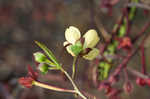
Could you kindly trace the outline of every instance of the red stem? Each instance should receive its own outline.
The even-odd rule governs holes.
[[[127,82],[129,81],[127,69],[125,67],[124,70],[124,74],[126,83]]]
[[[127,64],[129,61],[134,55],[135,53],[136,55],[136,53],[139,49],[141,46],[137,46],[139,47],[135,48],[135,50],[132,50],[130,53],[129,52],[127,56],[123,61],[116,69],[113,73],[112,76],[114,76],[119,75],[122,70],[127,66]],[[145,40],[149,37],[150,33],[146,35],[145,35],[141,43],[141,45],[144,41],[145,43]],[[110,78],[111,80],[111,75]]]
[[[136,36],[133,40],[133,43],[142,36],[145,31],[150,27],[150,21],[147,22],[149,23],[146,23],[142,29]]]
[[[141,70],[142,68],[142,73],[145,74],[146,74],[146,65],[145,61],[144,48],[143,44],[145,43],[142,43],[141,46],[141,60],[142,66]]]

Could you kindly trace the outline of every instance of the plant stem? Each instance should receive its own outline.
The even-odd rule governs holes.
[[[72,84],[76,93],[81,97],[84,99],[87,99],[87,97],[86,97],[81,93],[72,79],[68,73],[62,68],[61,67],[61,71],[64,72],[64,73],[70,81]]]
[[[127,67],[127,70],[137,77],[143,78],[144,79],[148,79],[150,77],[140,72],[133,69],[129,67]]]
[[[73,58],[72,71],[72,79],[74,79],[75,75],[75,74],[76,70],[75,72],[76,68],[76,65],[77,57],[75,57]]]
[[[43,88],[52,90],[56,91],[63,92],[76,93],[76,91],[74,90],[70,90],[57,87],[45,84],[37,81],[33,81],[33,85],[38,86]]]

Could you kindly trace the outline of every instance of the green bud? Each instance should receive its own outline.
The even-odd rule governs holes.
[[[46,61],[47,60],[46,56],[42,53],[41,52],[37,52],[33,54],[36,62],[42,63]]]
[[[125,35],[126,30],[126,26],[124,25],[123,25],[120,27],[119,34],[118,36],[121,37]]]
[[[46,74],[47,73],[49,69],[49,65],[43,63],[39,64],[39,65],[38,69],[44,74]]]
[[[113,44],[109,44],[108,47],[108,51],[112,53],[116,52],[115,51],[115,46]]]

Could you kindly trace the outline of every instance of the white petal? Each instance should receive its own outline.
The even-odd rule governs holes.
[[[95,47],[97,43],[98,43],[100,39],[96,31],[97,30],[92,29],[87,32],[86,33],[83,37],[85,38],[84,47],[85,48],[91,48]]]
[[[75,54],[71,51],[70,47],[73,45],[70,45],[66,47],[67,52],[73,56],[75,56]]]
[[[97,48],[93,48],[89,53],[83,56],[83,58],[84,58],[88,60],[92,60],[98,56],[99,54],[99,50]]]
[[[76,44],[75,43],[79,38],[80,40],[81,35],[79,29],[73,26],[70,26],[70,27],[66,29],[65,33],[65,37],[68,42],[72,44]]]

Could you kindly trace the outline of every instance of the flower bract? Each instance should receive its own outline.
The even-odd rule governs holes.
[[[99,50],[95,48],[94,47],[96,46],[100,39],[97,32],[95,31],[97,30],[92,29],[88,30],[84,35],[85,36],[81,37],[81,33],[80,33],[79,29],[73,26],[70,26],[70,27],[66,29],[65,34],[66,42],[65,40],[64,45],[66,48],[67,52],[73,56],[74,57],[79,55],[83,55],[83,59],[84,58],[88,60],[92,60],[98,56],[99,52]],[[92,49],[87,53],[85,55],[84,51],[85,53],[86,49]],[[84,42],[81,42],[81,38],[85,39],[84,40]]]

